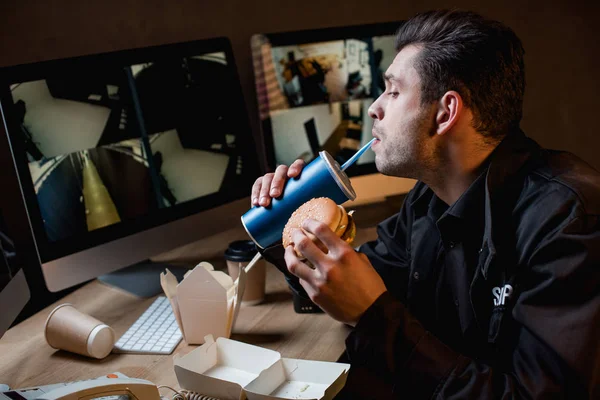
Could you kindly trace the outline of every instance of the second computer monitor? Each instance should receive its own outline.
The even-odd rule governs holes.
[[[386,23],[278,33],[257,34],[252,37],[252,48],[260,116],[268,153],[269,167],[273,169],[280,164],[288,165],[299,158],[309,162],[318,155],[319,151],[326,150],[341,164],[347,160],[360,148],[372,139],[372,121],[368,114],[368,108],[385,89],[383,75],[395,56],[395,34],[402,22]],[[376,172],[373,152],[367,152],[346,172],[351,176],[367,174]]]
[[[2,215],[2,210],[0,210],[0,338],[17,318],[30,299],[30,291],[22,267],[23,262],[18,255],[13,241],[9,234]]]

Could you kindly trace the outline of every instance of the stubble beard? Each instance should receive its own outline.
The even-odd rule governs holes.
[[[433,161],[427,147],[427,141],[431,136],[435,134],[435,126],[429,114],[424,109],[421,113],[400,130],[393,133],[392,138],[388,137],[383,137],[388,143],[381,142],[382,146],[385,151],[382,156],[376,155],[375,161],[377,170],[384,175],[422,180],[424,173],[433,167]]]

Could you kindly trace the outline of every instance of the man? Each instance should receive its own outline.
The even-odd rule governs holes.
[[[344,394],[358,398],[600,398],[600,174],[573,155],[542,149],[520,131],[524,85],[523,45],[510,28],[468,12],[438,11],[420,14],[401,26],[397,36],[397,55],[386,73],[386,91],[370,106],[377,169],[385,174],[418,179],[399,213],[378,225],[378,240],[365,244],[356,252],[322,224],[309,219],[303,228],[321,240],[329,250],[325,254],[299,229],[292,236],[297,249],[316,267],[313,271],[288,247],[284,261],[313,301],[334,318],[355,327],[346,341],[347,355],[352,366]],[[265,206],[281,193],[286,177],[298,176],[304,164],[298,161],[256,180],[252,193],[252,204]]]

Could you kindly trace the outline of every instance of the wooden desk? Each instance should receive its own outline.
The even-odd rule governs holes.
[[[0,383],[8,384],[12,388],[17,388],[93,378],[112,372],[119,371],[130,377],[147,379],[158,385],[166,385],[179,388],[173,367],[173,355],[183,355],[198,347],[182,341],[172,355],[151,355],[111,354],[103,360],[97,360],[53,349],[46,343],[43,332],[44,324],[49,313],[56,305],[66,302],[74,304],[78,309],[95,317],[113,327],[119,338],[154,300],[136,297],[95,280],[7,331],[0,341]],[[297,314],[293,311],[292,298],[282,274],[274,267],[268,263],[266,298],[262,305],[241,307],[232,338],[241,341],[278,351],[285,357],[329,361],[335,361],[344,352],[344,341],[349,332],[349,328],[324,314]]]
[[[150,305],[155,298],[142,299],[94,280],[7,331],[0,340],[0,381],[14,389],[94,378],[112,372],[121,372],[130,377],[146,379],[157,384],[179,388],[173,367],[173,356],[183,356],[197,347],[187,345],[183,340],[171,355],[111,354],[102,361],[51,348],[46,342],[43,331],[47,316],[58,304],[71,303],[80,310],[111,326],[119,338]],[[231,338],[277,351],[284,357],[324,361],[336,361],[345,349],[345,340],[350,332],[350,328],[325,314],[296,314],[293,309],[292,296],[282,274],[273,266],[267,263],[267,281],[265,302],[255,306],[242,306]],[[218,269],[224,269],[223,244],[233,240],[248,239],[243,228],[237,228],[185,246],[153,258],[154,261],[193,265],[201,261],[209,261]],[[387,202],[360,207],[355,216],[358,229],[355,244],[358,245],[376,237],[374,224],[399,210],[398,199],[391,199]],[[167,391],[162,394],[172,394]]]

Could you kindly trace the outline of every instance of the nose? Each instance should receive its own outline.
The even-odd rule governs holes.
[[[381,120],[383,117],[383,110],[380,106],[380,98],[382,97],[378,97],[372,104],[369,108],[368,111],[369,116],[373,119]]]

